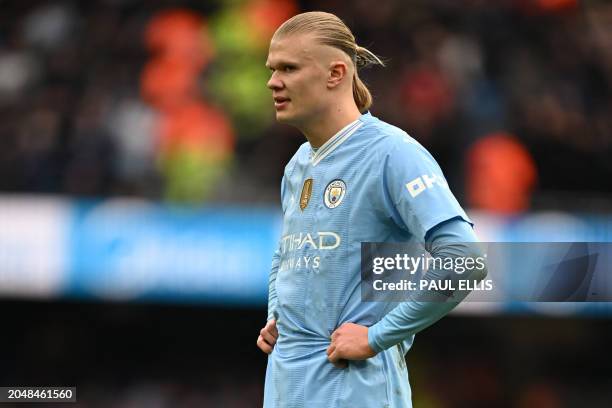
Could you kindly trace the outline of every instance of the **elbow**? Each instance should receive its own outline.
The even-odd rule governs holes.
[[[475,267],[471,270],[470,278],[478,282],[482,281],[486,278],[488,274],[488,270],[487,261],[485,254],[477,247],[473,247],[470,256],[475,262]]]
[[[479,282],[485,279],[488,274],[488,270],[486,264],[484,264],[482,268],[475,268],[472,274],[472,279],[473,279],[478,282]]]

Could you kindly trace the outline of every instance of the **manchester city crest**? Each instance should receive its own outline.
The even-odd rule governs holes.
[[[346,184],[342,180],[336,179],[328,184],[325,190],[324,195],[324,201],[326,206],[331,209],[336,207],[340,205],[345,195],[346,189]]]

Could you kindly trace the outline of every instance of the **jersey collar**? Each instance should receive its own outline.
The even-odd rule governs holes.
[[[361,117],[347,125],[339,131],[315,151],[314,152],[311,157],[311,162],[314,167],[319,163],[341,144],[345,141],[356,131],[360,128],[363,124]]]

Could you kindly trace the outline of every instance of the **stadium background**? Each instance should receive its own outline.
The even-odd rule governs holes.
[[[471,211],[483,239],[493,241],[611,241],[612,197],[612,3],[605,1],[543,0],[319,1],[267,0],[171,1],[102,0],[90,1],[2,1],[0,12],[0,385],[77,385],[80,407],[260,407],[266,360],[254,343],[265,318],[266,275],[279,228],[278,189],[284,165],[303,140],[297,131],[275,124],[264,64],[269,37],[283,20],[301,10],[326,10],[340,15],[354,31],[358,42],[385,58],[388,68],[367,70],[361,74],[375,94],[373,114],[404,128],[436,156],[459,200]],[[408,360],[416,407],[608,407],[612,398],[612,379],[608,362],[612,310],[606,305],[498,305],[459,311],[418,336]]]

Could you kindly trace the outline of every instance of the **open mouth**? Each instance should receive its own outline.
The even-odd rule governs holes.
[[[277,110],[282,109],[287,106],[290,101],[290,99],[285,97],[274,97],[274,103],[275,107]]]

